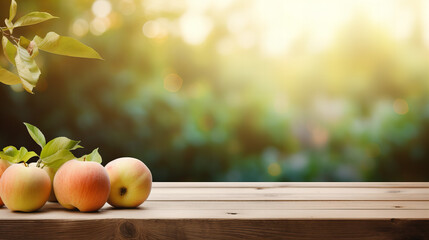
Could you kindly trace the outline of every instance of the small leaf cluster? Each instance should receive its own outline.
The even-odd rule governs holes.
[[[0,31],[2,35],[2,46],[5,57],[16,69],[17,74],[11,72],[0,66],[0,82],[9,85],[22,84],[23,88],[29,93],[33,93],[33,88],[37,85],[41,72],[35,60],[40,50],[55,54],[74,57],[102,59],[100,55],[92,48],[71,37],[61,36],[54,32],[49,32],[43,38],[36,35],[32,41],[22,36],[18,38],[12,35],[15,28],[33,25],[57,18],[46,12],[32,12],[25,15],[13,23],[17,10],[17,4],[15,0],[12,0],[10,6],[9,17],[4,20],[6,27],[0,27]]]
[[[18,150],[16,147],[12,146],[8,146],[2,149],[4,150],[0,152],[0,158],[10,162],[13,163],[17,163],[22,162],[26,163],[30,158],[38,156],[35,152],[31,151],[30,152],[24,147],[22,147]]]
[[[101,163],[102,159],[98,152],[98,148],[92,152],[79,158],[75,157],[71,151],[83,147],[79,145],[80,141],[72,140],[66,137],[57,137],[46,143],[45,135],[35,126],[28,123],[24,123],[31,137],[41,148],[40,154],[38,154],[33,151],[28,151],[25,147],[21,147],[19,150],[13,146],[6,146],[0,153],[0,158],[13,163],[25,162],[34,157],[38,157],[37,166],[42,168],[46,166],[56,170],[66,162],[73,159],[77,159],[83,161],[91,161]]]

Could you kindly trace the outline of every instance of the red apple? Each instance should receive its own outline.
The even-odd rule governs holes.
[[[7,161],[3,159],[0,159],[0,179],[3,173],[10,165],[11,164]],[[0,196],[0,207],[4,205],[3,201],[2,200]]]
[[[119,158],[108,163],[105,167],[109,175],[111,189],[108,200],[109,204],[115,207],[130,208],[136,207],[142,204],[148,197],[151,191],[152,181],[152,176],[148,167],[141,161],[137,159],[128,157],[122,157],[124,158]]]
[[[53,181],[55,194],[58,201],[62,206],[68,209],[77,209],[83,212],[90,212],[99,210],[106,202],[110,191],[110,184],[108,175],[104,167],[100,164],[96,162],[74,160],[70,160],[61,166],[56,173]]]
[[[45,204],[49,197],[51,190],[51,182],[47,173],[43,170],[34,166],[26,166],[23,164],[13,164],[5,170],[0,180],[0,194],[6,207],[13,211],[31,212],[40,209]]]

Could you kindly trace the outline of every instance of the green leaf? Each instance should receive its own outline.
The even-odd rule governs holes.
[[[0,152],[0,158],[10,162],[13,162],[16,157],[18,156],[19,152],[14,146],[8,146],[2,149],[4,150]]]
[[[43,164],[51,168],[57,169],[63,164],[67,161],[76,158],[70,151],[79,148],[83,147],[79,145],[80,141],[75,141],[70,139],[66,137],[57,137],[46,144],[42,149],[40,156],[40,158]]]
[[[12,22],[10,21],[12,20],[6,19],[5,20],[5,24],[7,28],[10,32],[12,35],[14,27]]]
[[[26,162],[33,157],[37,157],[38,155],[33,151],[29,151],[31,152],[27,152],[23,157],[22,155],[21,161]]]
[[[14,65],[16,65],[15,60],[16,54],[17,56],[17,47],[10,42],[4,35],[2,38],[2,45],[4,53],[9,62],[13,64]]]
[[[33,39],[40,50],[56,54],[74,57],[89,58],[102,59],[100,55],[96,51],[90,47],[73,38],[69,37],[61,36],[54,32],[49,32],[43,39],[37,36]]]
[[[39,146],[43,148],[46,144],[45,136],[43,134],[36,126],[24,122],[25,127],[26,125],[27,130],[32,138]]]
[[[29,47],[30,41],[30,40],[22,36],[20,36],[19,45],[26,49],[27,49],[28,45]]]
[[[102,158],[98,151],[98,148],[94,149],[90,154],[85,155],[78,159],[78,160],[83,161],[89,161],[96,162],[101,164],[102,162]]]
[[[78,148],[82,148],[83,147],[79,145],[80,141],[75,141],[70,139],[66,137],[58,137],[48,142],[43,148],[40,155],[40,158],[46,158],[54,154],[59,151],[64,149],[67,150],[74,150]]]
[[[38,156],[35,152],[31,151],[29,152],[25,147],[21,147],[19,151],[19,153],[17,159],[15,161],[16,163],[21,162],[26,162],[31,158],[37,156]]]
[[[18,152],[17,160],[18,159],[20,159],[24,157],[28,152],[28,150],[26,148],[22,147],[21,147]]]
[[[35,42],[33,41],[31,41],[26,38],[22,36],[21,36],[19,41],[19,45],[26,49],[28,53],[29,53],[32,58],[35,58],[38,54],[38,48]]]
[[[11,72],[1,67],[0,68],[0,82],[1,82],[7,85],[13,85],[21,83],[21,79],[18,76]]]
[[[12,0],[10,6],[9,16],[9,20],[12,21],[14,18],[16,14],[17,8],[17,4],[15,0]]]
[[[17,147],[12,146],[8,146],[4,148],[3,149],[3,153],[7,155],[8,156],[13,157],[17,156],[19,152],[16,148]]]
[[[0,152],[0,159],[7,160],[5,161],[11,162],[13,161],[13,157],[9,156],[3,152]]]
[[[5,147],[1,153],[0,151],[0,158],[1,158],[8,161],[13,163],[26,162],[33,157],[38,156],[35,152],[31,151],[30,153],[25,147],[21,147],[18,151],[14,146],[7,146],[9,147]]]
[[[14,28],[19,27],[37,24],[57,17],[53,16],[50,14],[46,12],[31,12],[20,18],[16,21],[13,25]]]
[[[62,149],[49,156],[44,158],[41,158],[41,160],[44,165],[54,169],[58,169],[60,167],[66,162],[70,160],[75,159],[75,156],[70,152],[71,151],[66,149]]]
[[[21,79],[24,89],[28,92],[33,93],[32,90],[36,85],[38,81],[39,77],[41,73],[34,59],[26,49],[21,46],[18,46],[17,56],[15,58],[16,65],[18,72],[18,74]]]

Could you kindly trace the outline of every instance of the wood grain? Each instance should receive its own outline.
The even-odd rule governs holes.
[[[152,187],[159,188],[195,188],[193,187],[202,188],[261,188],[274,187],[289,188],[287,187],[298,188],[314,187],[321,188],[334,188],[338,187],[343,188],[398,188],[429,188],[429,182],[179,182],[154,182]]]
[[[12,212],[4,207],[0,209],[0,239],[150,239],[311,239],[429,239],[429,183],[154,183],[152,192],[148,200],[137,209],[114,209],[107,204],[97,213],[83,213],[66,210],[56,203],[49,203],[36,213],[22,213]]]
[[[374,220],[370,221],[360,220],[350,220],[346,221],[332,220],[328,221],[318,220],[262,220],[258,221],[241,219],[227,220],[218,220],[208,219],[203,221],[194,219],[162,220],[122,219],[111,220],[106,219],[99,219],[95,220],[79,220],[75,221],[59,220],[46,220],[2,221],[0,227],[0,239],[120,239],[217,239],[221,240],[230,239],[276,239],[309,240],[332,239],[357,240],[400,240],[407,239],[418,240],[428,239],[429,233],[429,220],[420,221],[398,220]]]
[[[370,219],[374,220],[405,219],[409,220],[416,219],[429,220],[429,209],[420,210],[408,209],[311,209],[242,209],[230,207],[226,204],[222,209],[201,209],[190,207],[186,209],[175,208],[157,209],[151,207],[150,203],[138,209],[114,209],[106,205],[103,209],[95,213],[82,213],[75,211],[69,211],[64,209],[58,205],[53,203],[48,203],[44,208],[37,212],[33,213],[17,213],[9,211],[2,211],[0,219],[5,221],[10,220],[61,220],[65,219],[70,220],[117,219],[125,219],[129,218],[136,219],[252,219],[256,220],[261,219],[267,220],[268,219],[316,219],[331,220],[336,219],[353,220]]]
[[[297,187],[291,188],[274,187],[266,188],[211,188],[193,187],[195,188],[159,188],[150,195],[150,200],[199,200],[203,201],[236,200],[307,200],[394,200],[427,200],[429,196],[429,188],[396,188],[392,189],[388,188],[319,188],[313,187],[301,188]]]

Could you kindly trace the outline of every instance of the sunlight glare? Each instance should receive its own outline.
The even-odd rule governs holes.
[[[95,16],[99,18],[103,18],[108,16],[111,13],[112,7],[110,2],[106,0],[97,0],[93,3],[92,7],[92,11]]]
[[[204,42],[207,37],[213,28],[213,24],[211,20],[207,17],[203,15],[189,12],[183,15],[180,19],[180,27],[182,35],[184,41],[191,45],[198,45]]]

